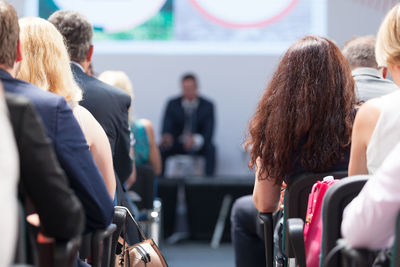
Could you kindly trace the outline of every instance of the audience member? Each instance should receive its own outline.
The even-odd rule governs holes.
[[[152,123],[149,120],[141,118],[143,119],[130,120],[130,127],[135,139],[134,148],[135,162],[136,166],[151,165],[154,171],[155,175],[161,174],[161,157],[159,149],[155,141],[154,131]],[[130,95],[132,100],[134,97],[132,89],[132,84],[128,76],[124,72],[120,71],[105,71],[99,75],[99,80],[100,80],[111,85],[122,89]]]
[[[362,103],[370,99],[382,96],[394,92],[399,89],[392,81],[386,79],[388,72],[387,67],[379,66],[378,65],[375,58],[375,38],[372,36],[364,36],[362,37],[357,37],[350,40],[344,45],[342,52],[349,64],[352,71],[352,74],[355,81],[355,88],[357,100]]]
[[[17,234],[17,220],[18,216],[17,195],[17,189],[19,170],[19,161],[17,149],[9,118],[7,107],[4,100],[3,86],[0,86],[0,165],[0,211],[3,215],[0,221],[0,233],[2,240],[0,243],[0,250],[2,254],[0,258],[0,266],[10,266],[14,253]]]
[[[72,190],[69,188],[69,184],[66,176],[59,164],[53,149],[51,142],[42,125],[39,118],[30,102],[23,97],[10,94],[6,94],[6,100],[10,113],[10,118],[18,148],[20,163],[20,198],[22,203],[31,202],[35,210],[26,210],[27,214],[38,213],[40,220],[40,228],[42,233],[49,237],[55,238],[59,240],[67,240],[77,236],[83,232],[84,222],[84,215],[82,206]]]
[[[106,84],[93,77],[86,74],[87,70],[92,58],[93,50],[92,40],[93,32],[92,26],[85,16],[79,13],[72,11],[57,11],[49,17],[49,21],[54,24],[64,37],[71,60],[71,67],[76,81],[83,91],[83,100],[79,103],[85,108],[90,111],[106,132],[110,142],[113,158],[114,167],[119,180],[123,183],[127,180],[132,171],[132,160],[130,156],[130,133],[128,119],[128,111],[131,101],[130,97],[126,93],[119,89]]]
[[[95,161],[104,179],[105,184],[112,199],[114,199],[116,183],[112,159],[111,149],[106,135],[103,129],[88,110],[78,104],[82,97],[82,92],[75,82],[71,71],[68,53],[63,41],[63,37],[55,27],[49,22],[40,18],[24,18],[19,20],[20,28],[20,37],[21,51],[24,56],[17,78],[25,80],[35,85],[44,90],[63,96],[71,107],[76,118],[84,134],[90,150]]]
[[[351,246],[358,248],[366,248],[374,250],[391,247],[393,243],[396,229],[396,222],[400,207],[400,185],[399,181],[400,177],[400,143],[395,146],[391,153],[387,156],[382,165],[368,181],[360,193],[346,208],[343,215],[342,230],[343,237],[348,241]]]
[[[400,89],[395,92],[369,101],[362,105],[356,116],[352,138],[351,154],[349,166],[349,175],[373,173],[380,167],[386,157],[400,140],[400,107],[398,103],[400,102]],[[378,65],[387,67],[397,85],[400,85],[400,60],[399,56],[400,50],[400,41],[398,37],[400,33],[400,29],[396,26],[400,16],[400,4],[398,4],[388,13],[381,25],[377,35],[376,50],[376,58]]]
[[[108,137],[111,147],[113,158],[114,169],[118,178],[116,191],[117,193],[116,203],[121,206],[125,206],[131,210],[132,214],[137,214],[131,201],[127,198],[125,189],[123,185],[130,176],[132,171],[133,161],[130,155],[131,139],[131,133],[129,127],[128,116],[128,112],[131,102],[130,96],[122,90],[104,83],[93,77],[86,74],[87,69],[91,61],[93,52],[92,38],[93,36],[93,30],[92,26],[85,16],[75,11],[57,11],[50,16],[49,20],[61,33],[64,37],[71,61],[71,67],[75,80],[83,91],[83,100],[79,103],[88,110],[102,126]],[[127,240],[130,245],[138,242],[138,235],[135,224],[128,220]]]
[[[235,252],[236,266],[265,266],[265,250],[262,236],[257,233],[258,212],[275,212],[279,208],[280,192],[283,181],[289,185],[293,182],[292,177],[303,172],[320,172],[346,170],[349,156],[349,147],[353,120],[355,112],[353,108],[355,101],[354,84],[348,64],[337,46],[328,39],[315,36],[308,36],[295,42],[289,49],[282,58],[279,65],[259,102],[257,109],[249,125],[249,135],[245,146],[250,149],[250,167],[256,166],[256,179],[253,193],[254,205],[251,196],[246,196],[237,200],[233,206],[231,219],[232,223],[232,236]]]
[[[42,90],[31,84],[15,78],[22,56],[19,43],[19,28],[17,15],[13,7],[4,1],[0,1],[0,75],[5,91],[11,93],[24,96],[30,100],[38,113],[53,144],[58,159],[68,178],[72,188],[80,200],[84,208],[86,219],[86,231],[90,231],[108,226],[111,222],[114,209],[103,180],[94,162],[85,139],[79,125],[73,115],[72,111],[68,106],[64,98]]]
[[[214,130],[214,106],[212,102],[198,95],[198,86],[196,77],[192,74],[185,74],[182,78],[182,95],[178,97],[171,99],[168,103],[164,114],[162,132],[161,151],[163,166],[163,171],[165,171],[165,162],[168,157],[179,154],[196,155],[202,155],[205,159],[205,175],[212,176],[215,170],[215,148],[212,141]]]

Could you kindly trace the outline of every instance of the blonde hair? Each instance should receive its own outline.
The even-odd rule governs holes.
[[[67,101],[74,102],[79,102],[82,98],[82,91],[74,80],[70,65],[70,59],[62,36],[52,23],[40,18],[24,18],[19,20],[20,28],[20,41],[23,58],[19,72],[17,77],[33,84],[44,90],[49,91],[64,97]]]
[[[134,95],[132,90],[133,88],[132,84],[126,73],[122,71],[109,70],[101,73],[98,77],[98,79],[108,84],[122,89],[131,96],[132,101],[134,97]]]
[[[392,8],[388,13],[381,24],[377,35],[376,48],[375,47],[376,60],[379,67],[385,67],[388,63],[392,64],[396,63],[400,63],[400,3]]]

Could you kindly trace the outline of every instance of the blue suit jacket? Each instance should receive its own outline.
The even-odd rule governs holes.
[[[40,116],[47,133],[51,139],[61,166],[67,175],[71,186],[83,205],[86,217],[86,231],[91,231],[95,229],[104,228],[111,223],[113,215],[113,203],[108,193],[101,175],[94,162],[82,131],[71,110],[63,97],[44,91],[29,83],[13,78],[7,71],[0,69],[0,75],[5,91],[11,93],[24,96],[30,100]]]

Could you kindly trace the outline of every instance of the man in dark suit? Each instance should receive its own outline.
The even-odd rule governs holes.
[[[10,120],[13,130],[19,154],[20,170],[19,194],[21,199],[24,203],[28,202],[32,202],[34,210],[26,211],[29,213],[33,212],[39,214],[41,232],[47,236],[55,238],[57,240],[67,240],[80,235],[84,227],[84,214],[82,206],[78,199],[70,188],[66,175],[59,165],[50,140],[42,126],[39,118],[30,102],[24,97],[6,94],[6,102],[9,110]]]
[[[101,124],[109,139],[112,151],[114,167],[117,179],[116,186],[117,204],[128,208],[133,212],[132,205],[126,195],[126,191],[123,185],[130,175],[133,167],[133,161],[130,155],[131,145],[131,135],[128,118],[128,111],[130,106],[131,100],[130,96],[121,89],[111,86],[100,81],[96,78],[86,74],[90,64],[93,52],[92,38],[93,34],[92,24],[81,14],[73,11],[58,11],[53,14],[48,19],[61,33],[65,38],[68,50],[71,60],[71,67],[76,81],[83,91],[83,99],[80,104],[91,112],[98,122]],[[136,227],[128,220],[128,239],[132,245],[138,241],[138,237]]]
[[[165,160],[170,156],[178,154],[200,155],[205,158],[205,172],[207,176],[213,175],[215,170],[215,148],[212,142],[214,127],[214,107],[213,103],[198,95],[198,88],[196,78],[193,74],[187,74],[182,77],[182,96],[173,99],[168,102],[163,121],[161,150],[163,162],[163,166],[165,166]]]
[[[63,97],[42,90],[33,85],[18,79],[14,78],[18,68],[18,62],[22,60],[19,44],[19,28],[17,15],[13,7],[4,1],[0,1],[0,78],[6,92],[24,96],[30,100],[41,118],[43,124],[48,135],[52,141],[58,160],[66,174],[70,184],[84,207],[86,222],[85,231],[91,231],[104,228],[110,224],[113,217],[113,203],[108,193],[101,175],[97,167],[94,162],[82,131],[71,110]]]
[[[114,167],[119,180],[123,183],[128,179],[132,171],[133,162],[130,156],[131,143],[128,116],[128,111],[131,101],[130,96],[121,89],[106,84],[93,77],[86,74],[90,64],[93,52],[92,38],[93,34],[92,25],[83,15],[73,11],[58,11],[53,14],[48,19],[61,33],[65,38],[69,54],[72,61],[71,66],[75,79],[83,91],[83,99],[80,104],[91,112],[96,119],[102,126],[106,133],[109,139],[113,156]]]

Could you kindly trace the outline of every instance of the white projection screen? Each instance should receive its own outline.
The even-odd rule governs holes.
[[[78,11],[86,15],[94,26],[95,32],[94,41],[97,53],[114,53],[118,54],[135,53],[173,54],[281,54],[293,41],[307,34],[326,35],[327,31],[327,0],[176,0],[26,0],[25,7],[25,16],[38,16],[46,18],[55,11],[61,9]]]

